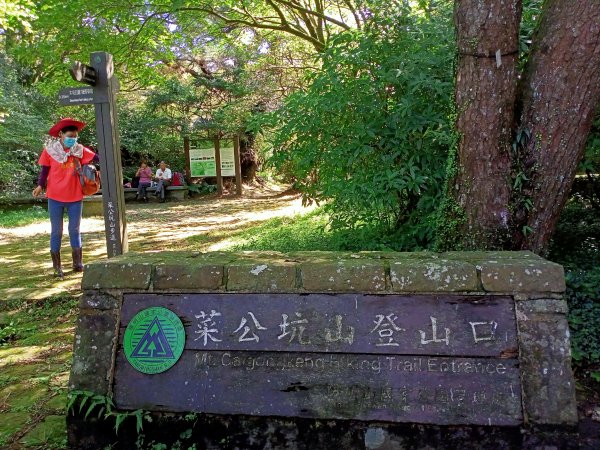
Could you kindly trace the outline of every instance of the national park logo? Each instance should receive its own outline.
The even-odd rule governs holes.
[[[125,354],[128,361],[137,371],[148,374],[155,374],[163,372],[172,367],[179,359],[183,351],[185,343],[185,331],[182,323],[178,316],[168,309],[161,307],[151,307],[138,312],[132,319],[126,329],[123,344]]]

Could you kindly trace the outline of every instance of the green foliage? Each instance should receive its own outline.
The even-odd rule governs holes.
[[[117,411],[111,397],[94,393],[94,392],[82,390],[74,390],[69,393],[67,408],[67,414],[73,414],[84,415],[85,420],[91,415],[99,419],[108,420],[114,420],[114,426],[115,434],[118,434],[120,428],[124,421],[129,418],[135,419],[136,427],[136,431],[139,436],[143,430],[143,421],[152,422],[152,418],[149,412],[140,409],[133,411]]]
[[[329,250],[338,249],[338,243],[334,242],[327,230],[327,219],[322,210],[318,209],[308,214],[291,217],[277,218],[269,220],[264,223],[246,230],[235,239],[231,250],[237,251],[248,250],[269,250],[286,252],[290,251],[313,250]]]
[[[16,339],[18,335],[17,325],[15,321],[11,321],[10,323],[4,325],[0,324],[0,346],[10,342]]]
[[[189,183],[187,184],[189,195],[205,195],[213,193],[217,191],[217,186],[209,184],[203,181],[203,182],[195,184]]]
[[[51,124],[49,120],[47,100],[33,88],[24,87],[20,82],[17,66],[8,59],[0,49],[0,198],[28,191],[33,188],[37,170],[37,160],[42,147],[44,138]]]
[[[582,197],[576,194],[571,199],[563,211],[552,242],[550,258],[565,266],[567,287],[566,297],[569,305],[569,323],[571,330],[572,353],[575,367],[585,370],[592,368],[591,376],[597,378],[600,374],[597,370],[600,366],[600,297],[600,232],[600,209],[594,207]]]
[[[524,70],[526,64],[529,56],[534,36],[540,22],[544,0],[524,0],[519,40],[519,67],[521,71]]]
[[[260,121],[258,126],[266,127],[273,135],[271,164],[278,170],[286,172],[302,192],[306,203],[324,202],[333,229],[374,229],[398,239],[397,246],[403,249],[414,249],[428,246],[433,238],[436,207],[439,201],[444,177],[444,163],[451,140],[452,78],[453,41],[449,2],[443,2],[428,16],[403,8],[366,31],[345,32],[335,39],[322,57],[322,70],[313,77],[308,88],[290,95],[282,108]]]
[[[598,331],[600,327],[600,267],[596,267],[586,270],[571,270],[567,272],[567,297],[570,309],[569,316],[569,323],[572,334],[572,355],[576,364],[583,365],[600,364],[600,337]]]
[[[248,229],[236,236],[228,250],[238,251],[247,250],[266,250],[286,252],[297,251],[312,251],[316,250],[329,251],[392,250],[399,250],[401,240],[393,234],[389,235],[375,225],[367,226],[362,226],[356,229],[330,229],[330,218],[322,206],[307,214],[291,217],[275,218],[257,226]]]

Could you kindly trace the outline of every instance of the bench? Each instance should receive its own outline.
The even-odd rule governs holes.
[[[187,186],[168,186],[165,192],[166,198],[170,198],[176,200],[183,200],[187,197],[188,190]],[[137,192],[137,188],[126,188],[125,186],[124,191],[125,200],[135,200]],[[145,189],[149,196],[150,200],[152,198],[155,192],[155,187],[149,187]],[[97,195],[99,195],[103,192],[100,189]]]
[[[102,190],[100,190],[96,195],[84,197],[83,212],[83,217],[101,216],[104,214],[102,196]],[[184,200],[189,189],[185,186],[170,186],[166,188],[166,197],[176,200]],[[137,192],[137,188],[124,188],[125,201],[134,201]],[[155,188],[151,187],[152,188],[147,188],[147,192],[151,200],[155,198],[154,196]]]

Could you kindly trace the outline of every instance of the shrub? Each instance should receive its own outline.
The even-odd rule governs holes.
[[[366,228],[395,238],[400,249],[414,249],[428,246],[433,239],[435,211],[444,177],[447,151],[452,137],[452,70],[454,54],[450,2],[441,2],[435,13],[423,15],[401,7],[396,16],[376,20],[365,30],[346,32],[338,36],[322,56],[322,70],[313,76],[307,89],[290,95],[279,110],[263,119],[258,125],[267,129],[271,138],[272,156],[268,162],[279,171],[285,171],[302,193],[306,203],[324,202],[333,229],[359,230]]]
[[[600,382],[600,329],[600,264],[600,210],[595,208],[583,197],[575,193],[563,211],[553,239],[550,255],[551,259],[565,265],[567,288],[566,297],[569,307],[569,323],[571,331],[572,354],[575,367],[586,370],[591,369],[591,375]]]

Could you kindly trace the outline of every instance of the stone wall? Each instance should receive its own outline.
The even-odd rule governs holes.
[[[566,317],[567,307],[562,295],[565,289],[563,268],[528,252],[451,252],[439,254],[425,252],[405,253],[383,252],[296,252],[284,254],[273,252],[212,253],[168,252],[149,254],[131,254],[86,265],[82,286],[83,292],[75,339],[73,364],[69,385],[70,390],[85,390],[104,395],[112,394],[120,321],[120,310],[124,293],[336,293],[395,294],[457,294],[479,296],[507,295],[514,299],[518,336],[523,408],[523,424],[520,430],[474,427],[467,431],[463,428],[455,430],[471,443],[474,434],[498,435],[499,448],[517,440],[523,447],[534,448],[538,445],[554,445],[562,439],[556,436],[548,441],[528,434],[528,430],[567,430],[577,423],[574,385],[570,362],[569,332]],[[431,427],[432,432],[423,434],[420,426],[348,422],[334,425],[336,437],[329,436],[318,420],[249,418],[235,421],[265,426],[269,423],[272,430],[284,428],[290,431],[279,435],[288,448],[311,448],[299,438],[288,437],[304,427],[314,428],[332,442],[339,438],[341,443],[354,439],[353,448],[401,448],[421,436],[431,445],[432,436],[440,436],[439,448],[446,448],[454,428]],[[70,442],[74,445],[93,429],[81,418],[70,418]],[[235,419],[230,417],[206,416],[202,421],[224,423]],[[252,431],[243,428],[234,432],[231,428],[227,433],[249,436]],[[254,448],[268,448],[258,443]]]

